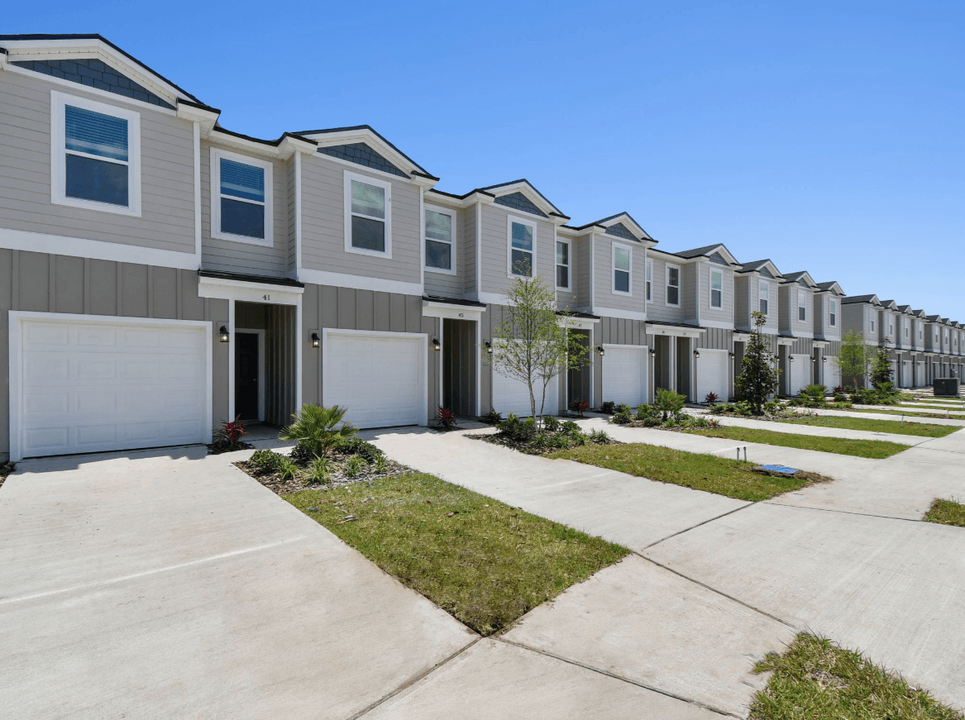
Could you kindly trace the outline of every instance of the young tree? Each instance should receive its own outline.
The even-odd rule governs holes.
[[[492,353],[484,356],[499,375],[521,381],[528,387],[532,417],[538,418],[541,426],[547,388],[550,382],[568,369],[577,369],[588,364],[588,350],[570,330],[575,325],[571,317],[557,312],[554,291],[544,285],[541,277],[531,278],[516,277],[506,292],[506,313],[503,321],[493,332]],[[539,392],[539,410],[537,414],[535,385]]]
[[[735,389],[739,398],[751,404],[753,414],[762,416],[764,402],[777,391],[779,371],[772,366],[773,356],[769,349],[767,340],[762,331],[767,316],[760,312],[753,312],[755,327],[752,333],[740,367],[740,373],[735,380]]]
[[[850,379],[850,387],[857,388],[861,379],[868,376],[869,368],[873,355],[874,350],[868,345],[860,334],[851,329],[842,339],[837,358],[842,380],[847,384]]]
[[[873,388],[876,390],[882,389],[886,384],[891,385],[893,382],[893,376],[892,367],[886,350],[881,348],[874,354],[871,363],[871,380]]]

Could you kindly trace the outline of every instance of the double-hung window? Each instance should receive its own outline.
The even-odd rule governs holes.
[[[908,339],[910,335],[910,331],[906,320],[904,323],[904,336],[907,340]]]
[[[710,308],[722,308],[722,271],[711,270],[710,277]]]
[[[648,259],[646,262],[646,302],[652,302],[652,287],[653,265],[653,261]]]
[[[666,269],[666,305],[680,307],[680,268],[677,266],[668,265]]]
[[[455,228],[455,213],[450,210],[426,206],[425,211],[425,265],[427,270],[440,273],[455,274],[454,254]]]
[[[345,250],[349,252],[391,258],[391,194],[392,186],[390,182],[346,171],[344,177],[345,209]]]
[[[893,324],[889,321],[888,328],[888,337],[892,336],[894,331]]]
[[[53,203],[131,215],[140,215],[140,114],[135,111],[65,94],[51,90],[51,110],[52,164],[53,170],[51,198]]]
[[[829,323],[831,327],[836,327],[836,301],[832,299],[829,302]]]
[[[870,323],[870,332],[874,333],[875,331],[875,320],[871,318]]]
[[[567,241],[558,241],[556,243],[556,288],[559,290],[570,291],[570,243]]]
[[[532,277],[535,269],[535,258],[534,251],[536,239],[536,227],[534,223],[517,218],[508,217],[509,251],[508,255],[509,265],[509,274],[524,277]]]
[[[807,313],[806,306],[807,296],[805,291],[801,289],[797,289],[798,309],[798,320],[804,323],[807,319]]]
[[[622,294],[631,295],[631,274],[632,270],[631,263],[631,248],[613,242],[612,249],[613,281],[612,292],[616,294]]]
[[[767,282],[763,280],[759,280],[759,311],[766,316],[768,313],[769,291],[769,286]]]
[[[244,156],[213,147],[211,151],[211,237],[252,244],[272,246],[272,166],[270,162]]]

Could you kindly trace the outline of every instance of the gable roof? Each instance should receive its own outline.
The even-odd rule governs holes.
[[[807,271],[798,271],[796,272],[784,274],[786,284],[787,283],[799,283],[803,281],[806,286],[813,289],[818,286]]]
[[[346,148],[353,145],[357,149],[360,144],[365,144],[392,166],[404,173],[421,177],[430,180],[438,181],[439,178],[429,173],[369,125],[358,125],[345,127],[300,131],[292,134],[317,142],[320,153],[333,154],[338,158],[338,154],[331,150],[322,150],[332,148]]]
[[[897,310],[898,308],[897,304],[892,300],[885,300],[880,302],[883,308],[890,310]]]
[[[681,257],[690,259],[696,257],[710,257],[716,253],[721,255],[728,264],[734,266],[740,266],[740,264],[723,243],[716,244],[677,252],[676,254]]]
[[[835,281],[828,281],[826,282],[818,283],[817,288],[822,292],[831,292],[836,295],[844,296],[845,294],[840,285]]]
[[[629,213],[624,211],[578,227],[568,228],[578,232],[588,230],[596,231],[601,230],[607,234],[628,240],[647,243],[651,247],[657,243],[635,220]]]
[[[523,196],[545,216],[550,216],[566,220],[570,218],[564,214],[554,205],[527,180],[524,178],[516,180],[483,187],[477,189],[486,192],[498,199],[505,196],[518,194]]]
[[[868,295],[850,296],[842,300],[842,304],[852,304],[867,303],[876,306],[880,305],[880,302],[875,294],[866,294]]]
[[[768,271],[774,279],[783,279],[783,275],[769,258],[756,261],[742,264],[740,269],[737,272],[741,273]]]
[[[912,313],[915,316],[919,318],[926,318],[927,316],[924,310],[920,309],[921,310],[913,310]]]

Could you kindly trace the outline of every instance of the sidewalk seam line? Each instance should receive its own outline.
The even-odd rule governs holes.
[[[643,548],[641,552],[646,550],[660,543],[699,527],[757,504],[755,501],[748,501],[746,504],[715,517],[703,521],[692,526],[679,531],[653,542]]]
[[[925,521],[919,519],[907,518],[869,513],[830,508],[815,507],[804,505],[782,503],[773,500],[761,501],[765,504],[769,504],[782,507],[804,509],[825,512],[854,515],[858,516],[901,521],[916,523],[921,523]]]

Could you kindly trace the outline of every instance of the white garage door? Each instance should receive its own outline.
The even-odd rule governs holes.
[[[810,356],[805,354],[790,355],[795,359],[790,364],[790,376],[791,380],[790,395],[794,396],[797,395],[811,383],[810,381],[812,369],[812,364],[810,360]]]
[[[700,357],[696,359],[697,373],[697,402],[704,402],[709,393],[714,392],[720,401],[725,402],[729,399],[727,366],[728,360],[728,352],[723,350],[717,350],[699,349]]]
[[[531,410],[528,387],[524,382],[501,375],[493,370],[493,408],[505,417],[511,412],[523,417],[531,416]],[[559,415],[558,391],[559,377],[551,379],[545,390],[544,415]],[[540,410],[540,400],[542,392],[541,381],[535,380],[533,387],[537,415]]]
[[[26,313],[11,315],[16,326],[19,347],[11,349],[14,383],[20,385],[11,392],[12,454],[27,457],[120,450],[211,441],[210,386],[210,324],[197,322],[143,321]]]
[[[912,387],[914,383],[913,372],[913,365],[911,361],[902,361],[902,366],[901,387]]]
[[[840,368],[835,357],[829,357],[827,362],[822,364],[825,364],[825,384],[829,389],[833,391],[835,387],[841,386],[841,379]]]
[[[603,366],[603,402],[611,401],[617,404],[624,403],[634,407],[647,402],[648,346],[605,345],[604,349]]]
[[[423,334],[401,333],[379,333],[325,330],[323,341],[323,404],[327,406],[338,405],[349,409],[344,419],[362,428],[426,424],[427,407],[426,384],[427,360],[426,355],[427,339]]]

